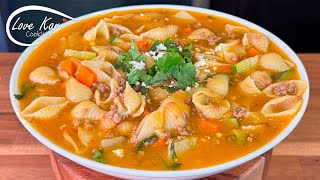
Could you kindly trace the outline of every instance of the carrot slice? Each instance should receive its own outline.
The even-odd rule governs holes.
[[[231,68],[232,64],[228,65],[225,65],[216,67],[215,72],[221,73],[226,72],[231,72]]]
[[[247,52],[250,57],[253,56],[255,56],[259,54],[259,51],[252,47],[253,48],[248,49]]]
[[[66,60],[61,63],[61,66],[62,70],[66,71],[67,73],[73,76],[74,76],[74,75],[76,71],[76,66],[72,60],[70,59],[68,59]]]
[[[192,29],[189,27],[187,27],[183,29],[183,33],[184,32],[188,34],[192,32]]]
[[[166,139],[162,138],[163,139],[159,139],[154,146],[160,148],[164,147],[166,144]]]
[[[219,125],[217,124],[210,123],[204,120],[198,120],[198,122],[199,126],[206,130],[211,131],[216,131],[218,129]]]
[[[140,40],[142,41],[137,41],[135,42],[138,49],[141,50],[147,50],[148,45],[148,41]]]
[[[96,82],[97,78],[96,74],[90,69],[82,65],[80,65],[75,75],[77,80],[81,83],[89,87],[91,87],[94,82]]]

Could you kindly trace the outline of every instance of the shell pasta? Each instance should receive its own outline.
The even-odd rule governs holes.
[[[20,93],[14,96],[20,101],[21,110],[20,115],[29,122],[42,134],[58,145],[80,156],[102,163],[128,168],[152,170],[179,170],[206,167],[230,161],[250,153],[271,141],[275,137],[286,127],[299,111],[303,101],[302,97],[307,87],[307,82],[301,80],[296,66],[282,50],[278,47],[265,35],[257,31],[223,18],[193,12],[162,9],[143,9],[138,11],[120,11],[77,22],[60,30],[40,45],[28,58],[22,68],[19,78]]]

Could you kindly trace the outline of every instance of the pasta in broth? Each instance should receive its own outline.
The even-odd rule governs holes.
[[[103,163],[129,168],[155,170],[191,169],[205,167],[233,160],[257,149],[271,140],[281,132],[297,113],[303,101],[302,97],[307,85],[299,76],[295,64],[272,42],[264,35],[234,22],[221,18],[199,13],[164,9],[139,10],[115,12],[79,22],[63,29],[41,44],[29,57],[24,64],[19,77],[20,94],[14,96],[21,101],[21,116],[27,120],[40,132],[56,144],[78,155]]]

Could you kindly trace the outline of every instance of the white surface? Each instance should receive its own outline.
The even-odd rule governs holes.
[[[36,138],[42,143],[54,151],[71,160],[94,170],[110,175],[123,178],[132,179],[191,179],[203,177],[219,173],[240,165],[264,153],[274,147],[286,137],[296,126],[302,117],[306,109],[309,97],[309,80],[305,69],[299,58],[297,56],[288,45],[268,31],[252,23],[237,17],[217,11],[187,6],[169,5],[141,5],[139,6],[130,6],[105,10],[86,15],[77,19],[84,19],[98,15],[104,14],[115,11],[138,9],[143,9],[162,8],[184,10],[206,13],[214,16],[218,16],[232,20],[256,30],[266,35],[286,53],[297,65],[302,80],[306,81],[308,84],[308,88],[303,96],[304,102],[299,112],[289,125],[275,138],[267,144],[255,151],[237,159],[221,164],[205,168],[189,170],[163,171],[154,171],[130,169],[112,166],[111,165],[98,163],[94,161],[80,157],[65,150],[50,141],[34,129],[27,121],[20,117],[19,113],[20,111],[19,102],[12,95],[19,92],[17,87],[18,77],[22,65],[32,51],[39,46],[28,47],[20,56],[12,72],[10,82],[10,97],[13,108],[19,119],[26,129]],[[45,40],[46,34],[35,41],[36,42],[41,42]],[[70,21],[64,24],[64,27],[75,23]]]

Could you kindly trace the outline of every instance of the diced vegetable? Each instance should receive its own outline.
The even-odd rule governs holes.
[[[166,146],[166,139],[162,138],[158,140],[154,146],[158,148],[162,148]]]
[[[292,67],[291,69],[281,72],[275,74],[274,77],[274,78],[276,81],[280,81],[288,79],[294,74],[294,70]]]
[[[192,31],[193,30],[189,27],[185,27],[187,28],[183,28],[183,32],[187,34],[190,34]]]
[[[148,41],[140,40],[142,41],[137,41],[135,42],[137,46],[138,49],[140,50],[147,51],[150,47]]]
[[[68,59],[64,61],[61,63],[61,66],[62,70],[63,70],[69,74],[73,76],[74,76],[74,75],[76,71],[76,66],[72,60],[70,59]]]
[[[136,152],[137,152],[143,149],[145,143],[147,143],[155,141],[158,137],[155,135],[153,135],[149,137],[144,139],[136,146],[135,151]]]
[[[247,52],[250,57],[255,56],[259,54],[259,51],[252,47],[253,48],[248,49]]]
[[[25,85],[24,83],[21,89],[21,93],[19,94],[14,94],[14,97],[18,100],[19,100],[23,99],[26,95],[28,93],[34,89],[35,87],[34,85],[26,83]]]
[[[81,65],[80,65],[75,75],[77,80],[81,83],[89,87],[92,87],[92,84],[96,82],[97,78],[96,74],[90,69],[88,67]]]
[[[122,121],[117,127],[117,129],[118,133],[125,136],[129,136],[131,134],[132,130],[133,129],[135,124],[131,121]]]
[[[238,74],[248,71],[258,65],[258,57],[256,54],[256,56],[248,58],[239,62],[239,63],[234,64],[231,68],[234,74]]]
[[[229,119],[229,121],[232,127],[237,128],[239,127],[239,122],[236,118],[233,118]]]
[[[242,144],[241,145],[245,144],[245,141],[246,143],[248,136],[248,132],[247,134],[244,130],[240,130],[240,129],[238,130],[233,130],[231,135],[227,136],[227,140],[234,142],[238,144]]]
[[[220,73],[227,73],[233,71],[231,69],[232,65],[230,64],[227,65],[217,66],[215,70],[213,71]]]
[[[105,148],[113,146],[125,141],[126,139],[126,138],[122,136],[118,136],[120,137],[117,137],[106,139],[101,140],[101,147]]]
[[[188,138],[175,142],[174,141],[175,152],[177,156],[179,156],[184,153],[186,152],[196,145],[197,142],[197,138],[195,137],[188,137]]]
[[[83,60],[89,60],[97,56],[98,55],[94,52],[84,51],[80,51],[68,49],[66,49],[64,53],[64,56],[68,57],[72,57],[76,59]]]
[[[103,159],[104,153],[104,151],[102,150],[95,150],[93,155],[92,158],[94,160],[100,163],[106,163],[104,157]]]
[[[211,131],[216,131],[218,129],[219,125],[217,124],[210,123],[205,120],[199,120],[197,121],[199,125],[199,126],[206,130]]]

